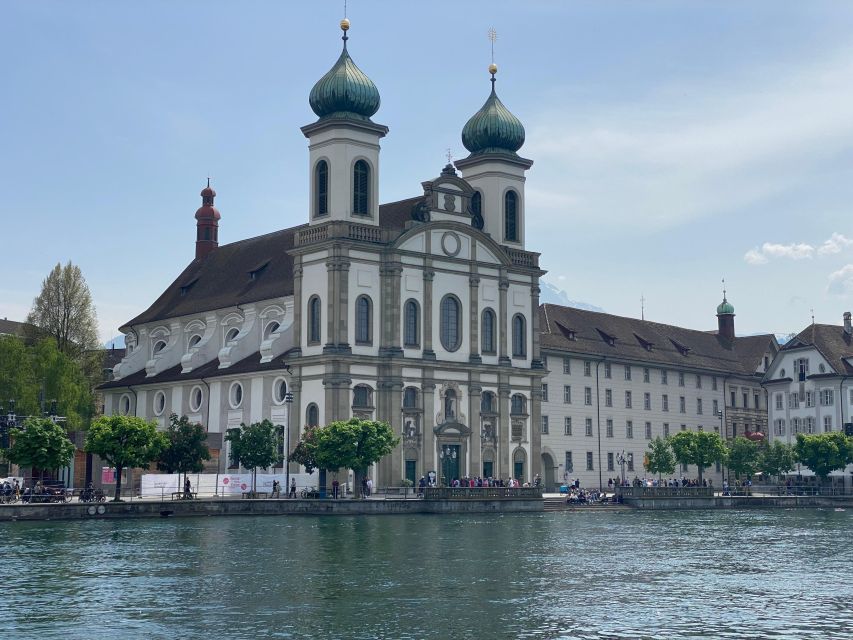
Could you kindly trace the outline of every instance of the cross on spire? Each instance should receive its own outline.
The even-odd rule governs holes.
[[[494,27],[490,27],[487,33],[489,39],[491,44],[491,62],[494,63],[494,44],[497,38],[497,33]]]
[[[723,300],[726,301],[726,295],[725,278],[722,279],[723,293]]]
[[[644,320],[644,307],[645,299],[643,294],[641,294],[640,303],[641,301],[641,320]]]
[[[452,153],[450,148],[448,147],[446,150],[446,156],[448,163],[448,164],[452,164]]]

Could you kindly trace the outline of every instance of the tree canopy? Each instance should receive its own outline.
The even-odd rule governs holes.
[[[736,477],[754,475],[758,468],[759,448],[756,442],[742,436],[738,436],[731,443],[728,448],[728,452],[726,459],[728,467],[735,473]]]
[[[243,467],[252,471],[252,492],[256,491],[256,484],[257,468],[265,469],[273,465],[282,458],[278,450],[279,440],[276,427],[270,420],[266,420],[248,425],[242,424],[239,429],[230,429],[226,435],[226,441],[230,442],[232,455]]]
[[[644,460],[644,467],[649,473],[656,474],[660,477],[663,474],[669,475],[674,473],[676,465],[675,457],[668,441],[660,437],[657,437],[650,442]]]
[[[108,464],[116,469],[116,479],[115,500],[120,501],[122,472],[124,468],[146,467],[159,456],[166,444],[165,434],[157,431],[156,424],[135,416],[110,415],[101,417],[92,423],[87,434],[85,447],[88,452],[96,454]]]
[[[75,448],[63,426],[45,418],[30,418],[24,423],[22,428],[11,430],[13,442],[7,452],[7,456],[10,462],[25,467],[31,467],[42,471],[59,469],[68,466],[74,454]]]
[[[842,469],[853,462],[853,440],[840,431],[818,434],[797,434],[797,441],[793,448],[797,459],[804,464],[818,476],[823,479],[834,470]]]
[[[699,479],[701,483],[704,469],[717,462],[722,462],[726,456],[726,445],[718,433],[704,432],[681,431],[670,437],[669,441],[676,459],[679,463],[697,465]]]
[[[164,433],[165,439],[164,447],[160,453],[157,464],[158,469],[170,473],[184,474],[201,472],[204,468],[204,461],[210,460],[211,456],[206,441],[207,434],[203,426],[197,423],[191,423],[186,415],[179,418],[174,412],[170,417],[170,424]]]
[[[796,457],[792,446],[775,440],[772,444],[767,444],[760,447],[757,463],[758,470],[768,477],[772,477],[779,476],[795,468],[796,461]]]

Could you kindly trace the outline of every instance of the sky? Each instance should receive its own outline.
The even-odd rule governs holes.
[[[540,252],[546,280],[572,299],[621,315],[640,317],[642,297],[646,319],[698,329],[714,329],[723,280],[736,311],[737,334],[798,332],[812,320],[838,324],[853,300],[853,3],[830,1],[539,1],[392,2],[349,0],[350,54],[380,89],[383,104],[373,119],[391,128],[381,145],[380,202],[420,195],[422,182],[438,176],[449,148],[456,159],[467,155],[460,138],[463,125],[488,97],[489,27],[497,30],[498,95],[526,127],[527,140],[519,153],[535,162],[526,182],[527,249]],[[343,2],[152,0],[146,2],[6,0],[0,4],[0,50],[4,94],[0,104],[0,318],[23,320],[51,267],[70,260],[81,267],[93,294],[104,341],[154,300],[194,257],[195,213],[208,174],[217,192],[221,244],[307,222],[308,143],[298,128],[317,119],[308,107],[308,92],[339,56]]]

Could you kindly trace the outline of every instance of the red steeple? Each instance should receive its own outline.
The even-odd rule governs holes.
[[[203,258],[218,247],[218,222],[221,216],[217,209],[214,206],[214,200],[216,193],[210,186],[210,178],[208,178],[207,187],[202,190],[200,194],[202,197],[202,205],[197,211],[195,215],[197,222],[196,259]]]

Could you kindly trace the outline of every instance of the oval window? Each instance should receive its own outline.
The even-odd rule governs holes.
[[[288,390],[286,380],[283,378],[277,378],[273,384],[273,399],[276,404],[281,404],[285,402]]]
[[[165,394],[161,391],[157,391],[154,397],[154,411],[155,415],[160,416],[164,412],[166,401]]]
[[[238,382],[234,382],[231,386],[229,392],[229,400],[231,408],[236,409],[240,407],[242,403],[243,397],[243,390],[242,385]]]
[[[191,411],[196,412],[200,410],[202,404],[203,398],[203,392],[201,387],[197,386],[192,389],[190,396],[190,407]]]

